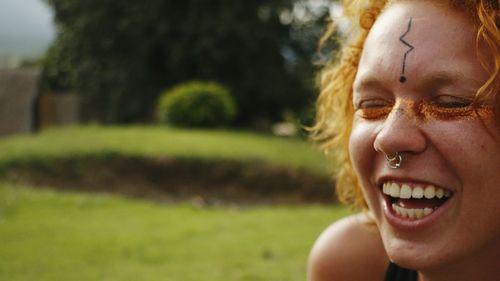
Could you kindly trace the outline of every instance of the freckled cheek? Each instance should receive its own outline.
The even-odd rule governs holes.
[[[451,172],[454,173],[454,179],[458,180],[457,185],[475,185],[496,175],[500,178],[498,171],[500,164],[500,147],[494,136],[491,135],[492,131],[488,131],[480,121],[473,120],[469,121],[466,120],[461,122],[457,121],[443,121],[431,123],[424,127],[423,131],[425,131],[430,143],[439,154],[440,158],[444,160],[446,165],[439,165],[436,167],[442,169],[441,173],[445,175]]]
[[[357,122],[355,120],[352,130],[349,141],[349,151],[352,163],[356,172],[362,181],[368,180],[370,175],[371,170],[375,156],[375,152],[373,144],[374,139],[374,135],[375,126],[372,124]]]

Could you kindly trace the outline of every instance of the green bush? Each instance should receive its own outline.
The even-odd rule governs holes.
[[[228,89],[217,83],[213,82],[191,81],[174,87],[163,92],[160,97],[158,102],[157,111],[160,122],[179,127],[216,127],[228,125],[235,116],[236,112],[236,107]]]

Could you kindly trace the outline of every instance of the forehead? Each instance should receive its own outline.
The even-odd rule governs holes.
[[[375,41],[384,37],[398,37],[406,31],[408,22],[411,18],[413,24],[412,28],[405,38],[419,40],[428,39],[417,43],[430,43],[434,41],[438,41],[445,47],[460,42],[462,46],[464,42],[474,43],[474,26],[464,12],[450,7],[440,1],[420,1],[407,1],[395,3],[387,8],[378,19],[370,33],[368,40]]]
[[[420,76],[431,72],[442,73],[448,70],[457,71],[464,77],[477,78],[483,72],[476,55],[475,36],[475,29],[473,23],[463,12],[451,8],[442,3],[437,4],[431,1],[406,1],[393,4],[382,13],[375,23],[366,40],[357,76],[373,73],[380,77],[384,74],[391,75],[391,79],[398,76],[402,66],[404,53],[408,51],[408,47],[400,41],[400,37],[406,33],[403,39],[415,47],[407,56],[406,65],[406,72],[413,81]],[[411,28],[408,26],[411,19]]]

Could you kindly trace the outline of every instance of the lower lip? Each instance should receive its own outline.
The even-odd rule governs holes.
[[[417,231],[427,229],[430,227],[443,217],[449,208],[450,209],[454,199],[454,196],[452,196],[447,200],[441,206],[437,208],[430,214],[420,219],[415,219],[403,218],[397,215],[392,208],[392,204],[390,198],[386,196],[381,193],[383,204],[384,213],[389,224],[393,227],[399,230],[404,231]]]

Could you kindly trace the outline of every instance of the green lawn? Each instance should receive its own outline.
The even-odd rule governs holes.
[[[165,204],[123,198],[104,194],[72,193],[20,186],[5,182],[0,184],[0,280],[73,280],[161,280],[184,281],[305,280],[307,255],[314,240],[327,225],[348,213],[345,208],[333,206],[309,205],[298,206],[210,207],[199,208],[189,202]],[[124,156],[189,158],[198,159],[228,159],[240,161],[263,161],[272,165],[305,169],[325,175],[327,165],[321,154],[312,149],[310,143],[299,139],[274,137],[243,132],[215,130],[187,130],[150,126],[116,127],[87,126],[71,128],[48,130],[39,134],[0,138],[0,170],[15,163],[44,164],[56,159],[63,159],[77,156],[119,154]]]
[[[347,213],[344,208],[321,206],[287,206],[228,208],[197,208],[189,203],[166,205],[99,194],[64,193],[0,184],[0,280],[14,281],[19,280],[170,280],[174,281],[267,280],[305,281],[307,254],[316,236],[329,224]]]

